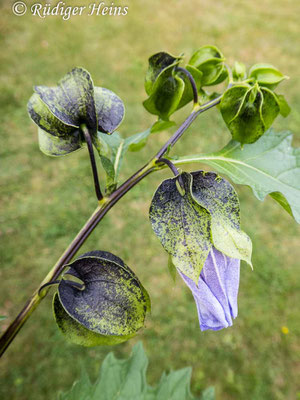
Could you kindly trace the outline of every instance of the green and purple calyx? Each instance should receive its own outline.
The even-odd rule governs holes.
[[[124,116],[124,106],[122,100],[114,93],[107,89],[99,87],[94,87],[92,79],[88,71],[82,68],[77,67],[67,74],[59,81],[57,86],[52,87],[40,86],[35,86],[35,92],[31,97],[28,103],[28,111],[31,118],[39,127],[39,142],[41,150],[47,155],[56,156],[65,155],[81,148],[85,142],[84,136],[80,130],[80,126],[84,124],[88,129],[92,139],[96,139],[98,131],[109,134],[116,130],[122,121]]]

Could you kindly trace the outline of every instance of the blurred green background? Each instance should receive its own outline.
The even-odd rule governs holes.
[[[128,16],[83,16],[64,21],[59,17],[37,18],[28,13],[20,18],[11,12],[11,1],[2,1],[0,18],[1,40],[1,85],[0,96],[1,139],[0,154],[1,200],[0,229],[1,269],[0,314],[9,316],[1,324],[0,329],[4,329],[64,250],[96,206],[88,156],[84,150],[64,158],[52,159],[40,153],[37,142],[37,129],[27,116],[26,105],[35,84],[52,85],[74,66],[83,66],[91,72],[95,83],[115,91],[125,101],[126,117],[120,130],[124,136],[146,129],[154,120],[141,106],[146,97],[143,86],[148,57],[158,51],[164,50],[176,54],[183,52],[188,56],[203,44],[215,44],[223,51],[229,64],[239,59],[249,65],[258,62],[270,62],[292,78],[280,85],[280,91],[285,94],[293,110],[287,120],[279,117],[274,125],[275,129],[291,129],[296,135],[300,123],[299,34],[300,2],[292,0],[167,0],[121,0],[115,3],[129,6]],[[151,384],[155,382],[164,370],[193,366],[192,390],[198,395],[208,385],[215,385],[218,399],[269,400],[292,400],[299,398],[297,354],[299,350],[299,275],[296,267],[300,257],[297,224],[270,197],[259,203],[247,187],[237,187],[241,203],[243,228],[253,240],[253,273],[246,264],[242,264],[239,300],[239,315],[231,328],[216,332],[200,332],[193,297],[182,282],[173,283],[167,272],[167,256],[151,230],[147,215],[151,196],[161,180],[170,175],[166,170],[147,178],[123,198],[96,229],[80,253],[94,249],[108,250],[119,255],[137,273],[152,297],[152,312],[138,338],[112,348],[118,356],[127,356],[136,340],[142,340],[150,359],[148,378]],[[0,397],[4,399],[55,399],[57,391],[68,389],[80,373],[81,364],[86,365],[92,377],[96,376],[102,360],[111,348],[81,348],[67,343],[55,326],[51,309],[51,296],[48,296],[21,331],[2,359]],[[177,146],[173,154],[186,154],[217,150],[231,138],[217,111],[210,110],[199,118]],[[172,132],[164,132],[150,138],[148,146],[139,153],[131,153],[125,162],[122,174],[123,179],[136,170],[163,144]],[[175,118],[178,123],[189,113],[188,107],[178,112]],[[90,3],[78,0],[75,5],[86,5]],[[282,332],[283,325],[289,329],[288,335]],[[300,143],[299,137],[294,139],[294,146]]]

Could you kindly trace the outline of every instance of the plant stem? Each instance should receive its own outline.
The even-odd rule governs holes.
[[[81,230],[43,281],[27,302],[22,310],[0,338],[0,358],[24,324],[41,301],[46,295],[48,293],[49,287],[45,287],[46,284],[56,280],[70,261],[98,224],[114,204],[134,186],[141,180],[155,169],[153,159],[125,182],[108,197],[102,199],[99,205]],[[39,290],[43,287],[44,285],[44,290]]]
[[[157,160],[161,158],[170,148],[174,146],[176,142],[180,139],[183,134],[187,129],[200,114],[215,106],[220,103],[221,99],[221,95],[215,99],[204,104],[202,106],[198,105],[188,117],[174,134],[165,144],[159,151],[156,155]]]
[[[171,161],[171,160],[163,158],[161,158],[155,163],[159,165],[161,163],[162,163],[168,166],[173,173],[175,177],[179,175],[179,171],[178,170],[175,166]]]
[[[178,181],[182,189],[184,190],[184,185],[182,177],[179,173],[178,169],[176,167],[172,162],[171,160],[165,158],[161,158],[155,163],[159,166],[160,163],[165,165],[168,166],[174,175],[174,176],[178,178]]]
[[[177,71],[181,72],[186,75],[189,80],[192,87],[193,93],[193,97],[194,105],[197,105],[198,103],[198,92],[196,84],[194,79],[192,75],[187,69],[180,67],[177,66],[176,69]]]
[[[80,128],[85,138],[87,145],[89,153],[90,159],[93,175],[95,190],[97,198],[100,202],[102,200],[103,196],[101,192],[98,175],[96,162],[95,160],[92,141],[90,133],[88,129],[85,124],[81,124]]]
[[[112,193],[107,197],[102,198],[99,202],[99,205],[80,231],[42,282],[25,305],[21,311],[8,327],[0,338],[0,358],[27,320],[48,292],[50,288],[45,286],[49,283],[56,280],[64,270],[66,264],[68,264],[92,232],[110,209],[133,187],[145,177],[152,172],[162,168],[157,166],[157,161],[177,142],[184,132],[200,114],[214,106],[220,102],[220,97],[205,104],[193,111],[168,141],[148,163],[134,174]],[[44,286],[43,290],[40,289]]]

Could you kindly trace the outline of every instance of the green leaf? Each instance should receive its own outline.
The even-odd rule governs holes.
[[[161,379],[159,386],[156,390],[155,397],[152,399],[159,400],[163,400],[167,399],[174,400],[180,400],[184,399],[189,400],[193,400],[194,398],[190,391],[190,384],[192,371],[191,368],[186,368],[176,371],[171,371],[168,375],[164,374]]]
[[[6,319],[8,317],[0,315],[0,321],[2,321]]]
[[[176,125],[176,123],[172,121],[164,121],[159,119],[159,120],[154,123],[151,128],[151,133],[157,133],[168,129]]]
[[[190,391],[191,368],[186,368],[176,371],[172,371],[168,374],[163,374],[158,385],[154,387],[149,386],[146,379],[146,373],[148,364],[148,360],[141,343],[134,345],[131,356],[125,360],[118,360],[111,352],[107,355],[102,365],[98,378],[94,384],[91,384],[86,372],[84,370],[79,381],[74,384],[70,391],[59,396],[59,400],[152,400],[195,400]],[[202,397],[203,400],[214,400],[214,397]],[[211,393],[211,391],[205,391],[203,395]]]
[[[290,114],[291,110],[291,109],[284,96],[282,95],[276,94],[277,101],[279,105],[280,110],[280,114],[284,117],[286,117]]]
[[[103,167],[105,169],[107,176],[107,183],[108,193],[116,187],[118,180],[119,175],[124,157],[127,151],[138,151],[143,148],[146,144],[148,137],[151,133],[151,128],[143,132],[135,134],[125,139],[117,132],[109,136],[102,133],[98,131],[98,138],[99,142],[97,145],[97,150],[98,150]]]
[[[116,132],[112,135],[107,135],[101,132],[98,132],[98,142],[96,145],[103,167],[107,175],[107,182],[106,186],[108,189],[112,185],[117,185],[118,177],[124,155],[124,140],[118,132]]]
[[[125,112],[125,108],[123,103],[121,99],[113,92],[105,88],[99,87],[94,87],[94,96],[98,122],[98,130],[105,133],[111,133],[115,131],[124,119]]]
[[[56,321],[59,327],[69,340],[75,343],[87,346],[118,343],[133,337],[139,329],[143,326],[146,313],[150,308],[150,298],[136,276],[122,260],[110,253],[101,251],[95,251],[84,254],[72,263],[66,274],[74,277],[83,282],[84,286],[81,290],[69,281],[62,279],[58,287],[58,291],[54,298],[54,310]]]
[[[106,400],[127,398],[128,399],[136,400],[146,395],[147,391],[146,373],[148,362],[141,343],[134,346],[131,357],[126,360],[119,360],[114,357],[113,353],[110,353],[105,359],[102,365],[100,375],[95,385],[92,399],[101,399]]]
[[[110,194],[111,193],[116,189],[117,185],[117,181],[116,172],[114,166],[114,165],[110,159],[100,153],[100,158],[104,171],[105,169],[106,177],[106,194]]]
[[[253,143],[261,137],[264,133],[272,124],[279,112],[279,106],[276,97],[273,92],[266,88],[260,88],[256,85],[252,87],[248,85],[236,85],[225,92],[222,97],[220,105],[220,110],[223,118],[232,135],[233,139],[242,143]]]
[[[152,133],[156,133],[175,125],[175,122],[159,120],[153,124],[151,128],[139,133],[137,133],[125,139],[117,132],[112,135],[106,135],[101,132],[98,132],[98,142],[95,143],[104,169],[107,175],[107,192],[110,193],[116,187],[123,160],[127,152],[128,151],[135,152],[141,150],[146,145],[148,138]]]
[[[63,156],[80,149],[85,145],[80,134],[79,130],[76,131],[71,135],[65,138],[54,136],[45,131],[38,127],[38,132],[39,144],[40,150],[45,154],[49,156]]]
[[[274,193],[270,193],[270,197],[271,197],[276,201],[292,216],[293,216],[293,213],[289,204],[286,199],[283,195],[282,193],[278,192],[272,192]]]
[[[143,102],[143,104],[147,111],[152,114],[157,115],[162,119],[168,121],[170,116],[176,111],[178,107],[183,94],[185,85],[183,80],[174,74],[174,65],[171,65],[163,70],[159,75],[156,80],[153,86],[152,91],[148,99]]]
[[[206,86],[215,85],[221,82],[226,79],[227,73],[224,63],[225,59],[223,55],[217,47],[208,45],[202,47],[195,52],[190,59],[189,64],[199,70],[202,74],[202,86]]]
[[[150,209],[150,220],[154,231],[165,250],[172,256],[172,260],[176,268],[192,279],[197,283],[202,268],[208,255],[212,245],[210,238],[210,216],[208,211],[197,203],[191,195],[192,175],[184,172],[181,175],[184,186],[185,195],[181,194],[178,189],[178,178],[173,178],[165,180],[158,188],[153,197]]]
[[[277,133],[270,128],[256,143],[249,145],[244,145],[243,150],[238,142],[232,141],[219,152],[214,153],[176,158],[173,162],[178,165],[200,161],[210,165],[219,172],[226,175],[231,178],[233,182],[251,187],[256,197],[262,201],[268,193],[291,214],[299,224],[300,222],[300,148],[292,148],[292,135],[289,131]]]
[[[151,127],[151,128],[139,133],[137,133],[129,137],[124,140],[124,147],[123,151],[126,153],[128,149],[128,151],[135,152],[141,150],[146,144],[149,136],[153,133],[158,133],[162,131],[166,130],[175,125],[176,125],[174,122],[170,121],[157,120]]]
[[[283,80],[288,78],[289,77],[283,75],[279,70],[272,65],[270,64],[260,64],[262,63],[253,65],[249,71],[249,77],[254,79],[262,86],[268,87],[270,89],[275,89],[278,84]]]
[[[141,150],[146,144],[148,138],[151,133],[151,128],[147,130],[133,135],[125,139],[124,146],[126,152],[127,148],[129,151],[134,152]]]
[[[246,71],[246,67],[244,63],[238,62],[236,61],[234,65],[234,67],[232,71],[233,77],[236,80],[242,80],[246,79],[247,75]]]
[[[146,93],[150,96],[153,90],[154,83],[162,71],[168,67],[177,65],[181,61],[182,57],[180,56],[173,56],[165,52],[160,52],[155,54],[149,58],[149,64],[145,80],[145,87]]]
[[[58,82],[58,86],[54,87],[38,86],[34,87],[36,92],[56,118],[66,125],[78,128],[84,122],[92,133],[96,133],[97,129],[97,118],[94,99],[94,88],[92,79],[88,71],[82,68],[77,67],[67,74]]]
[[[212,172],[197,171],[192,173],[193,178],[192,189],[192,194],[197,203],[208,211],[211,216],[211,234],[214,247],[229,257],[244,260],[252,266],[251,260],[252,244],[250,239],[240,228],[240,207],[237,194],[232,185],[225,179]]]

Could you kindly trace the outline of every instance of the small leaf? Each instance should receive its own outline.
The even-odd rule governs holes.
[[[151,128],[143,132],[135,134],[125,139],[117,132],[109,136],[102,133],[98,131],[98,140],[100,142],[96,144],[101,160],[103,166],[106,172],[107,176],[107,181],[116,185],[118,182],[118,178],[121,168],[124,157],[127,151],[138,151],[144,147],[147,141],[148,137],[151,133]]]
[[[151,133],[157,133],[168,129],[176,125],[176,123],[172,121],[164,121],[159,119],[159,120],[154,123],[151,128]]]
[[[192,400],[195,398],[190,393],[191,368],[186,368],[176,371],[172,371],[168,374],[163,373],[158,385],[154,387],[149,386],[146,379],[146,374],[148,363],[148,359],[143,349],[142,343],[137,343],[133,348],[131,356],[127,359],[123,360],[116,359],[113,353],[108,354],[102,364],[99,375],[95,383],[91,384],[89,379],[84,369],[79,381],[75,383],[70,391],[59,396],[59,400],[134,400]],[[206,397],[202,400],[214,400],[214,397]],[[210,394],[206,390],[204,393]]]
[[[105,133],[111,133],[115,131],[121,123],[124,117],[125,113],[125,109],[124,105],[122,101],[115,93],[108,89],[99,87],[94,87],[94,93],[95,103],[98,121],[98,130]]]
[[[108,158],[100,153],[100,158],[104,171],[105,169],[106,177],[106,194],[109,194],[116,189],[117,183],[117,179],[115,170],[114,165],[109,158]]]
[[[222,174],[226,174],[234,183],[250,186],[258,199],[262,201],[268,193],[287,211],[292,214],[297,222],[300,223],[300,148],[292,148],[292,135],[289,131],[277,133],[270,128],[256,143],[249,145],[244,145],[243,150],[238,142],[232,140],[220,152],[176,158],[173,162],[177,164],[203,162],[211,166]]]
[[[49,156],[63,156],[80,149],[84,146],[85,143],[82,140],[79,130],[74,131],[73,134],[65,138],[54,136],[44,131],[40,128],[38,128],[38,132],[39,144],[40,150],[45,154]]]
[[[0,321],[2,321],[6,319],[8,317],[0,315]]]
[[[198,69],[202,74],[202,86],[206,86],[215,85],[222,82],[226,78],[227,72],[224,63],[225,58],[218,48],[214,46],[207,45],[202,47],[193,54],[188,64]]]
[[[290,114],[291,110],[291,109],[284,96],[276,94],[277,101],[280,109],[280,113],[283,117],[287,117]]]
[[[125,139],[117,132],[110,136],[102,133],[103,132],[98,132],[98,141],[95,143],[104,169],[107,175],[107,194],[114,190],[118,182],[118,179],[125,154],[129,151],[138,151],[144,147],[147,141],[148,137],[151,133],[151,128],[145,131],[131,136]]]
[[[242,80],[246,79],[247,75],[246,71],[246,67],[244,63],[238,62],[236,61],[234,65],[234,67],[232,71],[233,76],[235,80]]]
[[[172,256],[172,260],[176,268],[192,279],[197,283],[202,268],[211,248],[212,244],[210,238],[210,216],[207,210],[199,205],[193,198],[191,194],[192,175],[184,172],[181,175],[184,185],[185,194],[183,195],[178,191],[176,183],[178,178],[173,178],[165,180],[158,188],[153,197],[150,209],[150,220],[154,231],[165,250]]]
[[[275,89],[278,84],[283,80],[288,78],[289,77],[283,75],[279,70],[270,64],[254,64],[249,71],[249,77],[254,79],[262,86],[268,87],[270,89]]]
[[[53,114],[57,118],[66,125],[67,125],[77,128],[83,123],[85,123],[92,133],[96,133],[97,127],[97,118],[94,99],[94,86],[89,72],[82,68],[75,68],[61,79],[56,87],[36,86],[35,91]]]
[[[175,122],[169,121],[157,120],[151,127],[151,128],[139,133],[137,133],[125,139],[124,144],[124,150],[122,150],[126,153],[128,149],[129,151],[134,152],[141,150],[146,144],[149,136],[153,133],[157,133],[166,130],[171,127],[177,124],[173,123]]]
[[[196,171],[198,172],[192,172],[193,179],[192,188],[192,194],[197,203],[206,209],[211,214],[211,227],[212,241],[215,248],[224,254],[232,258],[244,260],[252,267],[251,260],[252,244],[250,239],[240,228],[240,207],[237,194],[233,187],[230,183],[213,172]]]
[[[143,104],[147,111],[154,115],[158,115],[162,120],[168,121],[170,116],[176,111],[179,105],[182,96],[184,91],[184,81],[173,73],[174,71],[174,65],[171,65],[163,70],[157,78],[153,86],[152,91],[148,99],[143,102]]]
[[[182,57],[180,56],[173,56],[165,52],[160,52],[155,54],[149,58],[149,63],[148,70],[146,74],[145,83],[145,87],[146,93],[150,96],[153,90],[154,83],[162,71],[171,65],[175,66],[181,61]]]
[[[111,193],[116,188],[120,171],[122,166],[123,160],[127,152],[128,151],[135,152],[141,150],[146,144],[150,134],[159,132],[175,125],[175,122],[159,120],[153,124],[151,128],[143,132],[137,133],[125,139],[117,132],[112,135],[106,135],[101,132],[98,132],[98,139],[95,143],[101,160],[102,165],[107,175],[107,181],[106,185],[107,189],[107,194]]]
[[[83,281],[84,289],[79,289],[68,281],[62,279],[58,287],[58,291],[54,299],[54,310],[57,323],[61,330],[72,342],[88,346],[103,344],[115,344],[134,336],[139,329],[143,326],[146,312],[150,310],[150,302],[148,294],[135,275],[121,259],[108,252],[98,251],[85,254],[69,265],[70,269],[65,273]]]
[[[220,105],[220,109],[222,116],[232,135],[233,139],[242,143],[254,143],[272,124],[279,112],[279,106],[275,96],[268,88],[258,88],[256,84],[254,87],[247,85],[236,85],[225,92],[222,97]]]
[[[106,185],[108,195],[112,189],[117,185],[118,177],[121,167],[123,158],[125,154],[123,150],[124,146],[124,140],[118,132],[116,132],[112,135],[108,135],[98,131],[97,139],[98,138],[97,142],[95,142],[101,161],[103,167],[105,171],[107,176],[107,180]]]
[[[148,138],[151,133],[151,129],[146,130],[146,131],[135,134],[125,139],[124,146],[127,149],[132,152],[135,152],[140,150],[146,145],[147,141]]]
[[[272,192],[271,194],[270,192],[270,197],[271,197],[281,205],[293,218],[293,213],[291,208],[290,205],[287,200],[282,193],[278,192]]]

